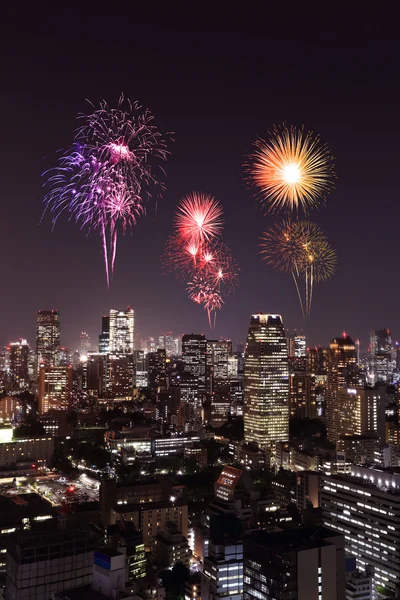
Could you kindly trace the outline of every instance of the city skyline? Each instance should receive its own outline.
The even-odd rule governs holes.
[[[372,13],[348,10],[345,23],[333,14],[328,22],[319,15],[310,15],[299,7],[288,15],[283,28],[280,14],[261,12],[257,20],[248,8],[241,14],[232,12],[224,24],[217,18],[204,46],[202,32],[208,17],[199,15],[198,27],[182,15],[173,23],[167,13],[151,16],[155,34],[150,43],[139,25],[134,36],[120,35],[126,24],[111,29],[101,64],[91,61],[94,27],[83,27],[76,35],[87,43],[70,44],[68,18],[57,26],[57,36],[48,14],[33,21],[21,19],[7,31],[15,51],[3,70],[7,92],[1,99],[2,112],[8,116],[3,138],[6,150],[3,157],[4,186],[3,243],[14,259],[4,264],[4,277],[10,293],[2,296],[2,309],[9,316],[1,331],[2,344],[26,336],[32,343],[33,323],[37,309],[54,307],[62,312],[64,344],[71,347],[82,329],[95,336],[98,317],[113,307],[132,305],[138,316],[137,324],[144,338],[163,330],[208,332],[206,311],[188,300],[186,292],[173,276],[162,274],[160,258],[172,229],[173,214],[181,197],[192,189],[204,189],[220,199],[225,215],[225,236],[240,265],[240,285],[219,312],[214,336],[245,340],[249,315],[259,311],[281,313],[288,328],[304,329],[310,345],[326,344],[343,329],[365,343],[372,328],[389,327],[395,333],[400,330],[395,293],[381,295],[382,262],[371,241],[382,231],[386,246],[385,272],[396,273],[396,164],[394,157],[397,122],[392,74],[395,54],[391,37]],[[46,214],[41,225],[43,192],[40,172],[53,164],[57,149],[69,145],[77,113],[86,109],[85,98],[116,103],[121,92],[149,106],[163,130],[176,132],[167,167],[167,190],[162,200],[149,207],[147,218],[140,220],[132,235],[120,239],[117,268],[109,293],[105,284],[98,238],[78,231],[65,217],[52,233],[51,220]],[[335,160],[339,179],[324,209],[310,212],[309,218],[319,223],[338,252],[337,275],[316,287],[310,319],[303,323],[292,281],[264,266],[258,252],[258,238],[276,218],[264,215],[242,181],[242,163],[255,138],[276,123],[285,121],[311,127],[328,143]],[[136,23],[149,21],[144,8],[134,14]],[[83,7],[80,17],[83,23],[93,20]],[[23,178],[19,177],[22,146],[24,150]],[[36,256],[35,268],[28,267],[31,255]],[[267,20],[270,35],[264,35]],[[344,294],[347,302],[337,301]]]

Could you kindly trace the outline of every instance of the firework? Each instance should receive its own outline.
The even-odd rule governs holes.
[[[218,201],[210,195],[200,192],[192,192],[183,198],[178,206],[177,213],[175,219],[175,225],[179,233],[180,237],[186,241],[194,242],[198,244],[203,244],[218,236],[221,232],[223,221],[222,217],[223,213],[222,208]]]
[[[249,158],[246,168],[249,174],[249,181],[251,185],[257,188],[263,205],[273,212],[282,209],[290,212],[302,209],[306,212],[325,199],[332,187],[335,175],[333,161],[327,146],[321,143],[319,137],[311,132],[306,133],[303,128],[299,129],[285,125],[278,127],[274,127],[266,139],[256,140],[254,152]]]
[[[309,221],[284,221],[271,227],[263,234],[261,241],[261,254],[266,263],[277,270],[286,272],[291,274],[296,288],[302,312],[304,317],[310,313],[311,308],[314,283],[327,279],[334,273],[336,262],[336,253],[329,245],[325,236],[319,226]],[[300,288],[302,280],[304,284],[304,300]]]
[[[103,102],[89,114],[79,114],[80,127],[76,130],[72,149],[60,155],[58,166],[44,173],[49,190],[44,198],[45,210],[52,212],[53,226],[64,211],[83,228],[89,231],[99,230],[102,240],[107,281],[109,285],[109,273],[114,271],[118,231],[125,233],[135,225],[139,217],[145,213],[147,200],[164,189],[161,179],[164,172],[160,163],[168,157],[166,140],[154,125],[152,114],[137,103],[133,103],[121,97],[117,108],[113,109]]]
[[[200,261],[200,257],[201,249],[198,243],[194,241],[187,241],[183,240],[177,235],[173,235],[168,238],[165,251],[161,259],[164,270],[175,273],[178,278],[185,282],[194,274]]]
[[[221,238],[223,215],[221,206],[212,196],[199,192],[194,192],[184,197],[178,206],[174,221],[175,233],[168,239],[165,252],[162,258],[162,263],[165,270],[175,273],[179,279],[185,282],[189,298],[196,303],[203,305],[207,313],[210,328],[215,327],[216,317],[216,311],[222,308],[224,303],[223,294],[228,294],[237,286],[239,269],[236,261],[231,251]]]

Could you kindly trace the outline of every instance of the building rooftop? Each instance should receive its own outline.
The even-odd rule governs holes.
[[[330,538],[337,537],[338,533],[327,528],[321,527],[316,527],[312,528],[304,528],[291,530],[287,530],[269,533],[269,532],[262,530],[255,531],[246,538],[248,540],[279,553],[286,553],[295,550],[304,550],[329,545]]]

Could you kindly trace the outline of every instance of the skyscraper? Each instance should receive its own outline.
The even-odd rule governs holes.
[[[328,372],[327,384],[326,407],[326,419],[328,438],[332,441],[336,442],[339,438],[340,433],[339,428],[339,419],[338,392],[340,388],[354,387],[358,385],[358,370],[356,360],[356,348],[354,342],[347,334],[343,333],[342,337],[335,338],[331,341],[329,351],[327,372]]]
[[[176,356],[179,354],[179,341],[178,337],[173,336],[172,332],[168,332],[159,336],[158,348],[162,348],[165,349],[167,357]]]
[[[134,310],[129,307],[124,311],[110,310],[109,325],[109,351],[112,353],[125,353],[132,354],[134,349]]]
[[[396,352],[392,342],[391,332],[387,329],[380,330],[372,330],[370,338],[371,378],[371,383],[374,384],[378,382],[391,383],[393,372],[396,366]]]
[[[39,370],[39,415],[47,413],[51,408],[68,410],[69,406],[72,389],[72,366],[68,366],[48,367],[42,364]]]
[[[281,316],[273,314],[255,314],[251,318],[245,354],[244,379],[244,430],[246,443],[256,442],[260,448],[271,447],[275,442],[286,441],[289,436],[289,385],[288,352],[285,333]]]
[[[37,316],[36,341],[36,347],[38,370],[41,363],[52,367],[57,366],[60,347],[60,313],[56,310],[39,310]]]
[[[109,352],[110,340],[110,316],[102,316],[102,326],[101,333],[99,336],[99,353],[106,354]]]
[[[82,331],[80,335],[80,352],[81,356],[85,356],[85,358],[90,350],[90,338],[87,332],[86,331]]]
[[[207,341],[204,334],[185,334],[182,338],[182,357],[184,365],[184,371],[194,377],[198,383],[198,388],[200,396],[205,393],[206,383],[206,363]]]
[[[17,342],[12,343],[9,345],[10,361],[10,382],[13,390],[18,390],[28,388],[29,378],[28,368],[29,358],[29,346],[26,340],[21,339]]]

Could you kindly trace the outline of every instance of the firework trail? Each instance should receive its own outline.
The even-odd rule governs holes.
[[[266,139],[259,138],[254,145],[254,150],[245,165],[248,180],[251,186],[257,188],[262,204],[271,212],[282,210],[289,212],[302,210],[306,213],[311,208],[315,207],[324,200],[332,188],[335,175],[333,160],[326,145],[322,144],[318,136],[311,132],[306,133],[304,129],[284,125],[274,128],[269,132]]]
[[[215,327],[216,317],[216,312],[221,309],[224,303],[223,296],[233,291],[238,284],[238,265],[229,248],[220,238],[222,232],[223,218],[223,212],[221,206],[212,196],[199,192],[193,192],[184,197],[178,205],[174,221],[174,234],[168,239],[165,252],[161,259],[164,269],[175,274],[178,278],[186,283],[186,288],[190,299],[196,303],[203,305],[207,313],[210,328]]]
[[[263,235],[261,239],[261,254],[266,263],[277,270],[291,274],[295,285],[304,319],[310,313],[311,309],[314,283],[327,279],[334,274],[336,263],[336,253],[328,243],[326,238],[319,226],[309,221],[283,221],[270,227]],[[304,294],[302,295],[300,286],[304,283]]]
[[[145,214],[147,201],[154,195],[160,195],[164,188],[162,180],[165,173],[161,165],[168,155],[166,139],[153,123],[153,116],[147,109],[143,109],[137,102],[133,103],[121,97],[117,108],[110,108],[105,102],[101,102],[99,109],[92,105],[92,113],[78,115],[80,125],[76,131],[72,148],[61,155],[57,166],[43,173],[48,189],[44,199],[45,209],[51,212],[54,226],[58,218],[64,212],[82,228],[89,232],[98,231],[102,239],[107,285],[114,270],[117,247],[118,233],[124,234],[135,226],[139,217]]]

